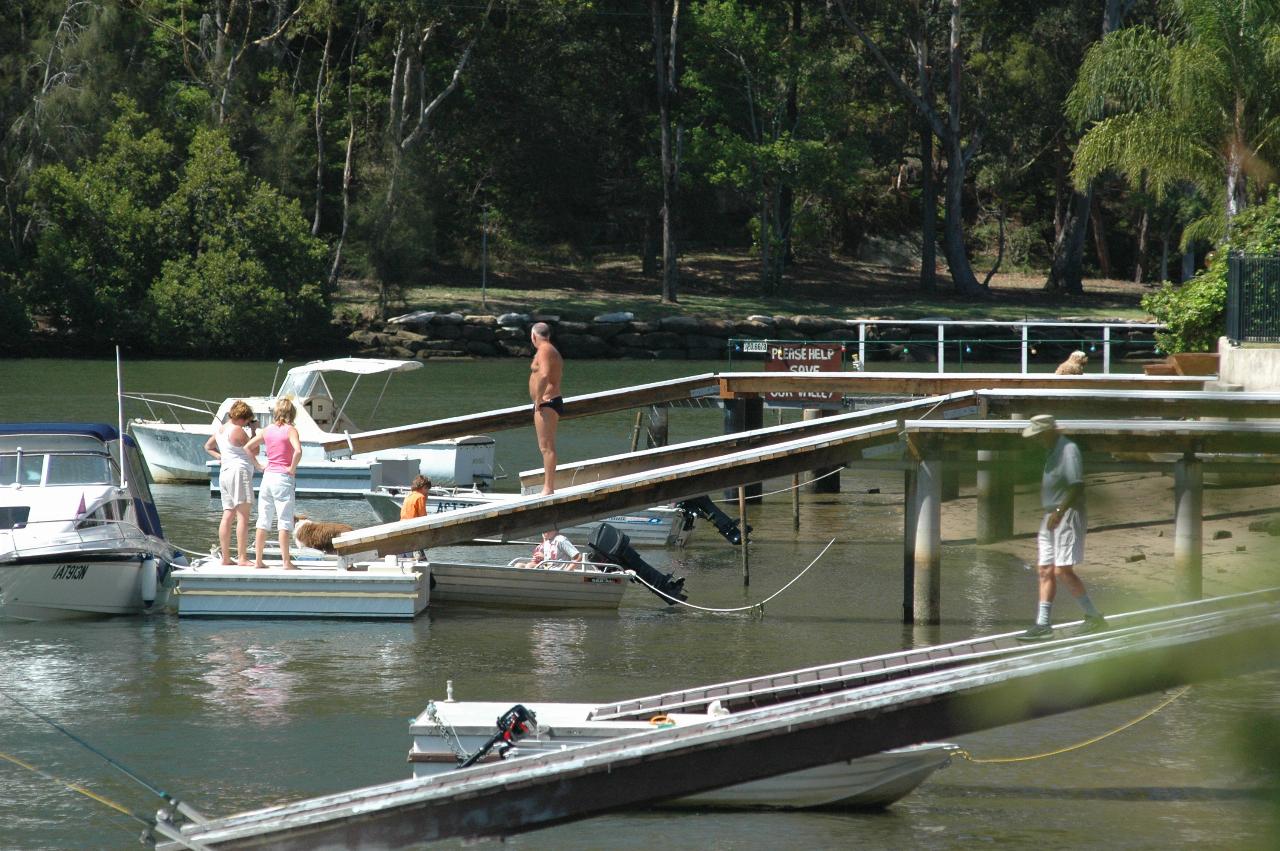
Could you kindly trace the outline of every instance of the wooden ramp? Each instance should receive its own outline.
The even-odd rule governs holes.
[[[753,373],[719,373],[720,396],[727,399],[758,395],[771,392],[924,395],[935,396],[968,390],[1009,389],[1156,390],[1201,390],[1210,376],[1157,376],[1100,374],[1076,376],[1008,373],[828,372],[820,373],[757,372]]]
[[[348,448],[358,453],[475,434],[532,426],[532,403],[524,403],[512,407],[403,426],[363,432],[321,444],[327,453]],[[684,378],[627,387],[565,398],[562,419],[573,419],[652,405],[681,402],[716,395],[719,388],[715,373],[708,373]]]
[[[429,779],[395,782],[258,810],[183,828],[184,837],[207,848],[248,849],[400,848],[453,837],[501,836],[857,757],[921,741],[938,740],[1184,685],[1276,667],[1280,658],[1271,650],[1280,639],[1280,608],[1270,599],[1069,641],[1052,642],[1024,655],[977,663],[719,717],[700,724],[662,729],[508,763],[497,762]]]
[[[380,555],[426,549],[482,537],[501,537],[520,529],[565,527],[588,520],[606,517],[627,509],[657,505],[705,494],[714,490],[825,466],[835,466],[859,455],[863,448],[899,441],[899,424],[892,422],[861,426],[725,455],[565,489],[548,496],[528,496],[496,506],[480,506],[356,530],[336,538],[333,545],[342,554],[376,550]]]
[[[1058,424],[1062,433],[1072,438],[1085,450],[1112,452],[1199,453],[1219,454],[1240,453],[1280,454],[1280,423],[1164,420],[1061,420]],[[1026,423],[1019,421],[919,421],[906,422],[905,430],[907,442],[922,453],[946,450],[1009,449],[1028,448],[1020,434]]]

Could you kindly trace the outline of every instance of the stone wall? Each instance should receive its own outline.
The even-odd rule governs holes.
[[[571,321],[552,315],[509,313],[498,315],[466,315],[450,312],[418,311],[355,331],[349,336],[361,355],[424,360],[443,357],[532,357],[528,331],[534,322],[545,321],[552,327],[552,340],[566,358],[606,358],[715,360],[729,357],[729,338],[848,341],[856,347],[859,333],[857,321],[816,316],[751,316],[738,321],[677,316],[642,321],[629,312],[604,314],[589,321]],[[930,325],[868,325],[868,361],[910,360],[931,363],[936,357],[936,328]],[[947,329],[948,337],[965,341],[964,360],[999,362],[1020,360],[1016,328],[981,325]],[[1126,332],[1112,331],[1112,358],[1151,356],[1151,333],[1144,328]],[[1065,356],[1077,343],[1037,343],[1037,359]],[[958,356],[954,344],[947,349],[948,359]]]

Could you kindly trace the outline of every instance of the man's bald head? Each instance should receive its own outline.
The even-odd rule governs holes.
[[[549,340],[551,333],[550,326],[545,322],[537,322],[531,326],[531,333],[538,338],[545,340]]]

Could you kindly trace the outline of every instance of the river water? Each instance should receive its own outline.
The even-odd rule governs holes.
[[[673,610],[634,587],[616,614],[538,613],[431,608],[413,623],[178,620],[170,615],[63,623],[0,622],[0,754],[83,786],[135,813],[154,812],[159,802],[83,748],[19,707],[11,697],[42,713],[162,788],[214,815],[410,776],[408,722],[452,680],[458,699],[600,702],[1018,628],[1033,611],[1034,579],[1027,566],[968,545],[947,546],[943,556],[943,625],[929,629],[901,625],[901,475],[845,471],[840,495],[803,496],[800,532],[792,531],[789,493],[772,495],[752,515],[751,587],[742,588],[736,552],[704,525],[685,550],[646,552],[655,566],[683,573],[693,602],[725,608],[761,599],[788,581],[834,537],[836,543],[810,573],[758,617]],[[1197,686],[1151,718],[1094,745],[1052,757],[996,764],[957,761],[885,813],[739,813],[650,811],[607,816],[509,838],[515,848],[969,847],[985,843],[1042,848],[1276,847],[1274,798],[1269,800],[1262,769],[1238,745],[1239,728],[1280,711],[1280,678],[1268,676]],[[0,757],[0,849],[137,848],[136,821]],[[368,419],[378,388],[360,387],[352,414],[361,425],[385,426],[507,406],[525,400],[526,364],[514,361],[440,362],[393,380],[372,424]],[[115,420],[114,365],[106,361],[0,361],[4,420]],[[958,739],[977,758],[1035,756],[1083,742],[1135,719],[1164,699],[1154,695]],[[153,361],[125,364],[125,390],[181,393],[211,399],[268,391],[275,363]],[[181,546],[205,551],[215,536],[218,509],[201,486],[164,486],[154,489],[167,535]],[[574,362],[566,366],[569,395],[721,369],[715,362]],[[558,447],[565,462],[626,450],[634,419],[626,413],[563,423]],[[531,428],[498,434],[498,459],[512,488],[518,472],[540,464]],[[1094,598],[1112,612],[1169,602],[1124,589],[1104,568],[1086,574]],[[720,432],[719,411],[673,410],[672,442]],[[366,525],[375,519],[363,503],[320,499],[299,506],[313,516]],[[519,550],[469,547],[440,554],[505,561]],[[1059,618],[1076,616],[1065,601]]]

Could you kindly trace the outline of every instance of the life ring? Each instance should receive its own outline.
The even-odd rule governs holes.
[[[654,716],[649,719],[649,723],[654,726],[665,727],[674,726],[675,722],[668,716],[664,714],[660,714]]]

